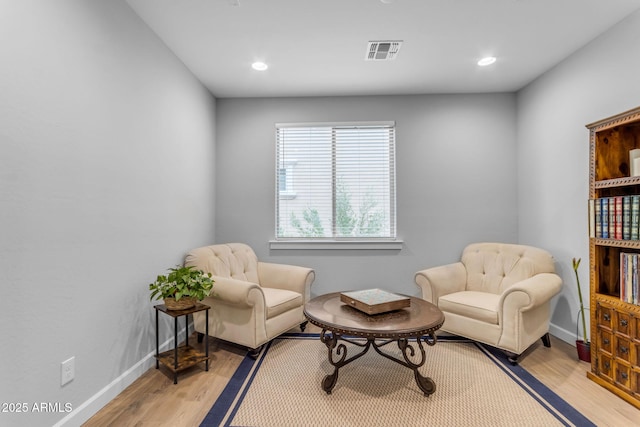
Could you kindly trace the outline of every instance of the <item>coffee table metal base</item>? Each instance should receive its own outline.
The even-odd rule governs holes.
[[[328,350],[328,361],[335,368],[332,374],[325,376],[322,382],[322,388],[327,394],[331,393],[337,382],[339,369],[362,356],[372,348],[380,355],[412,370],[417,384],[426,397],[435,392],[436,386],[431,378],[423,376],[418,369],[426,362],[426,353],[423,343],[432,346],[436,344],[437,340],[435,332],[428,335],[415,337],[415,343],[404,338],[381,340],[371,337],[367,338],[367,343],[346,337],[336,332],[323,329],[320,336],[321,341],[325,344]],[[382,351],[381,348],[395,341],[404,356],[402,360]],[[344,341],[363,349],[358,353],[347,358],[347,346],[340,341]]]

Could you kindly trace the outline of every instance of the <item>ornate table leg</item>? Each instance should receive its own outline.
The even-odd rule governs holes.
[[[436,389],[435,383],[431,378],[423,376],[418,369],[423,366],[426,360],[426,354],[423,342],[430,346],[436,345],[437,340],[436,335],[432,333],[428,336],[416,337],[416,344],[419,351],[419,360],[413,361],[416,357],[416,347],[409,342],[407,338],[400,338],[396,341],[392,340],[388,340],[378,343],[376,343],[374,338],[369,338],[365,344],[345,338],[335,332],[323,329],[320,335],[320,340],[326,345],[328,352],[328,361],[334,368],[333,373],[325,376],[322,382],[322,388],[327,394],[331,393],[337,382],[339,369],[343,366],[357,359],[362,356],[372,347],[382,356],[406,367],[410,369],[414,372],[414,377],[418,386],[425,396],[432,395]],[[403,355],[404,361],[382,351],[380,348],[392,342],[396,342]],[[347,359],[347,348],[344,343],[338,343],[339,340],[345,341],[349,343],[362,348],[362,351]]]
[[[368,340],[366,344],[359,343],[343,338],[338,334],[331,331],[328,335],[327,332],[324,328],[320,335],[320,339],[326,346],[328,350],[328,360],[331,365],[334,366],[334,370],[332,374],[325,376],[322,382],[322,389],[328,394],[330,395],[337,381],[339,368],[349,363],[365,354],[369,349],[373,340]],[[364,349],[362,351],[347,359],[347,347],[342,343],[338,344],[338,339],[341,339]],[[334,350],[337,358],[334,358]]]
[[[415,379],[418,386],[424,394],[426,396],[434,393],[436,388],[435,382],[431,378],[423,376],[418,369],[423,366],[426,360],[426,353],[423,344],[423,342],[430,346],[435,346],[437,339],[434,333],[430,335],[422,337],[416,337],[416,343],[420,353],[420,357],[416,364],[413,360],[416,354],[416,351],[413,345],[405,338],[401,338],[397,340],[398,347],[402,351],[403,361],[381,351],[380,348],[392,341],[386,341],[378,345],[374,344],[374,349],[381,355],[412,370],[413,370]]]
[[[422,345],[422,341],[428,345],[433,346],[436,344],[437,340],[435,333],[431,333],[429,336],[417,337],[416,341],[419,346],[422,356],[419,364],[412,364],[408,358],[404,349],[403,351],[403,355],[409,366],[414,370],[414,374],[418,387],[423,391],[425,396],[427,396],[435,392],[436,388],[435,382],[431,378],[422,376],[418,370],[418,368],[424,365],[426,358],[424,348]],[[411,349],[411,353],[413,356],[413,349]]]
[[[417,342],[421,355],[420,361],[417,363],[412,362],[407,355],[408,352],[412,358],[415,353],[412,345],[405,339],[398,340],[398,344],[403,354],[406,364],[406,366],[413,370],[415,379],[418,386],[423,392],[425,396],[427,396],[435,392],[436,387],[434,382],[431,378],[423,376],[419,371],[418,368],[424,365],[426,359],[425,354],[426,354],[420,338],[417,338],[416,342]]]

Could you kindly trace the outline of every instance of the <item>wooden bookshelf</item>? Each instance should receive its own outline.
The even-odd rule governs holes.
[[[621,300],[621,290],[628,282],[627,275],[621,273],[621,253],[640,254],[640,239],[615,237],[610,234],[607,239],[591,230],[589,252],[590,268],[591,370],[586,374],[589,378],[640,409],[640,305]],[[606,198],[625,197],[640,195],[640,176],[630,176],[629,150],[640,148],[640,107],[588,125],[590,137],[589,198],[596,201]],[[596,218],[590,208],[590,224],[595,224]]]

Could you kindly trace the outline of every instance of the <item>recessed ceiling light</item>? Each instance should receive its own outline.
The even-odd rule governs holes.
[[[482,66],[487,66],[492,64],[496,62],[497,58],[495,57],[489,56],[491,57],[485,57],[481,59],[477,62],[477,65]]]
[[[255,62],[252,64],[252,68],[255,70],[259,71],[263,71],[267,69],[268,67],[268,65],[263,62]]]

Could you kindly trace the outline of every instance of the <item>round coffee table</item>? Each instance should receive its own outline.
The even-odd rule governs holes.
[[[427,361],[424,343],[432,347],[437,341],[435,333],[444,323],[444,315],[436,306],[420,298],[410,297],[410,306],[402,309],[374,315],[369,315],[340,301],[340,292],[318,296],[305,304],[304,313],[309,322],[321,328],[320,340],[327,346],[329,363],[334,367],[334,372],[323,379],[322,386],[326,393],[330,394],[335,386],[340,368],[362,356],[371,348],[381,355],[412,370],[417,384],[426,397],[435,391],[435,383],[431,378],[425,377],[417,370]],[[403,355],[404,361],[384,352],[380,349],[391,342],[396,342]],[[363,349],[358,353],[347,358],[347,346],[338,340],[344,341]],[[364,344],[358,337],[366,339]]]

